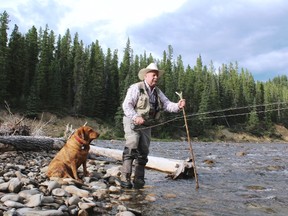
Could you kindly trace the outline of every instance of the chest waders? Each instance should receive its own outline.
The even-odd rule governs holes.
[[[140,93],[135,108],[137,114],[145,119],[145,124],[142,126],[134,125],[133,120],[125,116],[123,118],[123,123],[125,134],[126,144],[123,152],[122,159],[123,163],[121,173],[121,186],[125,188],[132,188],[131,178],[133,161],[135,161],[135,170],[133,184],[134,182],[134,188],[142,188],[145,183],[144,179],[145,173],[145,165],[147,164],[148,160],[149,149],[151,137],[151,128],[144,128],[146,127],[155,123],[155,122],[160,116],[160,111],[162,108],[161,100],[160,102],[158,95],[159,91],[156,87],[153,93],[149,98],[148,90],[143,81],[138,83]],[[137,128],[141,130],[133,130]]]

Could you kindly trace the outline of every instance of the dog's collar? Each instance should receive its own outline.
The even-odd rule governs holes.
[[[86,143],[85,140],[83,140],[79,137],[75,135],[74,134],[74,138],[81,144],[82,144],[82,145]]]

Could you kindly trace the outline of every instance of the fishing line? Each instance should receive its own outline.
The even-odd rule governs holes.
[[[287,104],[288,102],[273,102],[275,103],[271,103],[256,105],[252,105],[240,107],[230,108],[228,108],[220,110],[211,111],[199,113],[194,113],[186,115],[187,116],[187,120],[192,120],[190,119],[197,117],[195,116],[199,116],[203,115],[203,117],[200,117],[201,120],[212,119],[221,118],[225,118],[239,116],[248,115],[252,112],[251,111],[243,113],[228,114],[219,116],[220,115],[210,116],[204,116],[205,115],[219,113],[221,113],[229,111],[233,111],[242,109],[262,107],[266,107],[276,105],[280,105]],[[143,127],[135,129],[136,130],[140,130],[157,127],[171,122],[176,121],[183,120],[183,116],[179,116],[173,118],[157,124],[145,127]],[[287,110],[288,108],[280,108],[278,107],[274,109],[264,110],[260,110],[256,111],[255,109],[255,113],[263,113],[277,111],[283,110]]]

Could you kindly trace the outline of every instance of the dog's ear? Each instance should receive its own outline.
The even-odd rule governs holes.
[[[78,129],[77,132],[78,137],[79,137],[84,140],[85,140],[85,129],[86,128],[82,127]]]

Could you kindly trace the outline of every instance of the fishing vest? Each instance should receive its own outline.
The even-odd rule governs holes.
[[[138,85],[140,94],[137,102],[136,105],[135,109],[138,115],[141,115],[147,122],[147,123],[151,122],[155,120],[159,120],[161,111],[162,111],[163,106],[162,103],[159,98],[158,95],[160,91],[156,86],[155,89],[153,93],[155,97],[155,103],[152,103],[150,100],[147,90],[147,88],[144,82],[139,82]]]

